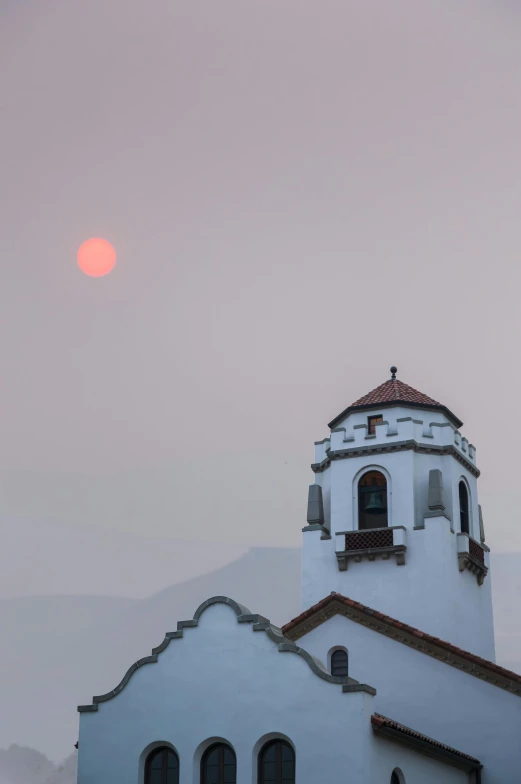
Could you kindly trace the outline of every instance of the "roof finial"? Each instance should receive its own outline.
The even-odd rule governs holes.
[[[392,374],[391,378],[394,379],[396,379],[397,367],[393,365],[390,369],[391,374]]]

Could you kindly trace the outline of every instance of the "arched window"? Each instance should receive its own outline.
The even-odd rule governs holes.
[[[236,757],[234,751],[227,745],[220,742],[209,747],[203,756],[201,763],[201,784],[236,784]]]
[[[388,527],[387,488],[387,484],[385,476],[380,471],[369,471],[361,477],[358,486],[358,521],[360,530],[385,527]]]
[[[392,772],[390,784],[405,784],[405,780],[402,774],[396,769]]]
[[[258,784],[295,784],[295,754],[292,747],[286,741],[277,739],[269,742],[263,747],[259,755],[259,769]]]
[[[460,525],[462,533],[470,534],[469,515],[469,501],[467,488],[465,483],[462,479],[459,484],[459,495],[460,517]]]
[[[153,750],[148,756],[145,765],[145,784],[179,784],[179,759],[176,753],[171,749],[167,747],[160,747]]]
[[[348,676],[348,655],[347,651],[340,649],[336,649],[331,655],[331,675],[336,676]]]

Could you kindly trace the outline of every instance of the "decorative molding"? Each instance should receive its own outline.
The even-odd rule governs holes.
[[[398,628],[387,617],[366,608],[367,614],[361,607],[349,606],[338,599],[327,597],[329,601],[323,608],[306,617],[290,629],[284,632],[286,637],[295,641],[309,633],[335,615],[340,615],[421,652],[497,687],[521,697],[521,677],[493,663],[462,651],[449,644],[431,637],[403,624]]]
[[[372,696],[376,696],[377,692],[376,689],[366,684],[344,684],[342,687],[342,693],[351,693],[360,691],[364,691]]]
[[[397,545],[395,546],[376,548],[368,548],[361,550],[353,550],[336,553],[339,571],[347,571],[349,559],[355,562],[360,562],[366,558],[370,561],[374,561],[377,557],[387,561],[391,555],[395,556],[397,565],[405,565],[405,556],[407,548],[405,545]]]
[[[416,751],[430,757],[438,760],[469,773],[480,770],[482,766],[479,760],[409,728],[378,714],[374,714],[371,719],[372,728],[375,735],[412,747]]]
[[[430,446],[421,444],[412,439],[411,440],[374,445],[375,446],[362,446],[349,448],[338,450],[328,450],[328,457],[319,463],[315,463],[311,464],[311,468],[314,473],[319,473],[327,469],[333,460],[346,459],[354,457],[367,456],[384,453],[389,453],[410,450],[420,454],[445,455],[451,455],[475,477],[479,477],[480,471],[462,454],[452,445],[434,445]]]
[[[441,469],[432,469],[429,471],[428,494],[428,507],[431,513],[434,512],[445,512],[445,504],[443,480],[443,475]]]
[[[320,524],[325,527],[325,520],[323,502],[323,496],[322,487],[318,484],[313,484],[309,486],[308,494],[307,517],[307,524]]]
[[[460,571],[468,570],[477,577],[478,585],[482,585],[489,569],[485,566],[484,547],[465,533],[457,533],[458,547],[458,565]]]
[[[442,517],[448,520],[452,525],[452,521],[450,515],[445,511],[432,510],[424,513],[423,518],[426,519],[433,518]],[[424,525],[413,526],[416,528],[424,528]],[[454,531],[451,526],[451,531],[454,532]]]
[[[366,684],[361,684],[348,676],[333,676],[325,668],[322,662],[297,645],[283,634],[281,629],[271,624],[269,620],[258,614],[252,614],[248,608],[225,596],[214,596],[203,602],[197,609],[192,620],[178,622],[176,631],[167,633],[162,643],[152,650],[152,655],[142,658],[130,667],[121,681],[114,689],[105,694],[98,696],[94,696],[91,705],[80,705],[77,709],[79,713],[96,712],[99,704],[107,701],[113,698],[123,690],[136,670],[144,665],[158,662],[158,657],[168,646],[172,639],[179,639],[183,637],[184,629],[197,627],[201,616],[206,609],[215,604],[226,604],[234,610],[238,623],[251,623],[254,632],[265,632],[269,638],[277,645],[279,652],[289,652],[294,653],[304,659],[315,675],[330,683],[350,687],[347,691],[352,692],[365,692],[375,695],[377,690]]]
[[[482,585],[488,572],[487,567],[483,566],[479,561],[474,558],[468,553],[458,553],[458,562],[459,570],[463,571],[466,569],[476,576],[478,585]]]
[[[463,422],[450,411],[446,406],[439,404],[430,404],[410,402],[399,399],[351,406],[346,408],[327,425],[331,429],[335,428],[339,423],[353,412],[360,411],[383,409],[398,407],[419,410],[425,410],[438,411],[442,412],[455,427],[462,427]]]
[[[312,523],[302,528],[302,532],[314,531],[318,530],[322,531],[321,540],[331,539],[331,535],[326,527],[319,523]]]
[[[404,541],[395,541],[394,531],[406,531],[405,526],[396,526],[373,529],[355,530],[336,533],[337,536],[345,536],[345,547],[342,551],[337,550],[336,554],[339,571],[347,571],[349,559],[358,562],[366,558],[370,561],[374,561],[377,557],[387,561],[391,555],[395,556],[397,565],[405,565],[405,555],[407,548]]]
[[[481,505],[478,505],[479,515],[479,524],[480,536],[481,544],[484,545],[485,541],[485,537],[484,526],[482,509]]]

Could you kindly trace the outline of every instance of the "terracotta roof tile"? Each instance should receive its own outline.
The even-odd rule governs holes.
[[[398,379],[393,377],[358,399],[345,409],[329,423],[330,429],[334,427],[351,412],[362,409],[377,407],[388,407],[392,405],[410,406],[419,408],[438,409],[444,412],[457,428],[461,427],[463,423],[444,405]]]
[[[383,403],[395,402],[412,403],[431,406],[441,407],[442,404],[410,386],[398,379],[388,379],[388,380],[351,404],[350,408],[361,406],[376,405]]]
[[[376,713],[371,716],[371,723],[373,727],[378,728],[387,727],[395,731],[416,739],[456,756],[460,757],[470,762],[477,767],[481,767],[479,760],[467,754],[447,745],[435,740],[393,720]]]
[[[379,619],[385,626],[399,630],[403,634],[408,634],[436,647],[463,660],[484,670],[490,675],[490,683],[504,687],[501,683],[497,682],[497,678],[507,680],[513,688],[508,689],[521,695],[521,675],[509,670],[447,642],[372,609],[363,604],[335,592],[332,593],[290,621],[282,627],[283,634],[293,640],[297,639],[307,632],[298,629],[304,622],[318,614],[329,605],[335,603],[342,604],[354,609],[362,615]],[[469,668],[468,674],[480,677],[477,672]]]

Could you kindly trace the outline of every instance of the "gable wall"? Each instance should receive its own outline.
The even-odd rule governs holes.
[[[429,758],[416,752],[400,743],[396,743],[380,737],[372,736],[371,753],[368,768],[372,771],[368,780],[372,784],[376,783],[389,784],[392,771],[397,768],[402,774],[405,784],[469,784],[469,774],[464,771],[450,766],[438,760]],[[349,779],[346,775],[345,784],[351,784]]]
[[[297,642],[326,663],[329,649],[340,644],[349,650],[349,675],[359,681],[371,683],[377,690],[375,701],[376,711],[437,740],[478,758],[485,765],[482,780],[483,784],[513,784],[519,782],[521,766],[521,698],[505,691],[340,615],[336,615],[301,638]]]
[[[349,770],[352,784],[369,784],[365,765],[371,740],[370,717],[373,712],[373,697],[366,693],[343,694],[341,685],[329,683],[318,677],[299,655],[281,652],[264,632],[254,632],[250,623],[238,623],[231,607],[219,604],[204,610],[197,628],[185,628],[183,639],[174,639],[159,656],[157,663],[144,665],[133,674],[129,682],[116,697],[100,705],[97,712],[80,714],[78,784],[141,784],[139,758],[145,748],[158,741],[170,742],[178,752],[181,765],[181,784],[193,784],[200,780],[197,756],[202,754],[204,742],[212,738],[226,739],[234,747],[237,757],[237,781],[248,784],[256,779],[253,751],[260,738],[273,731],[289,738],[296,748],[298,784],[314,784],[322,780],[338,781],[341,771]]]

